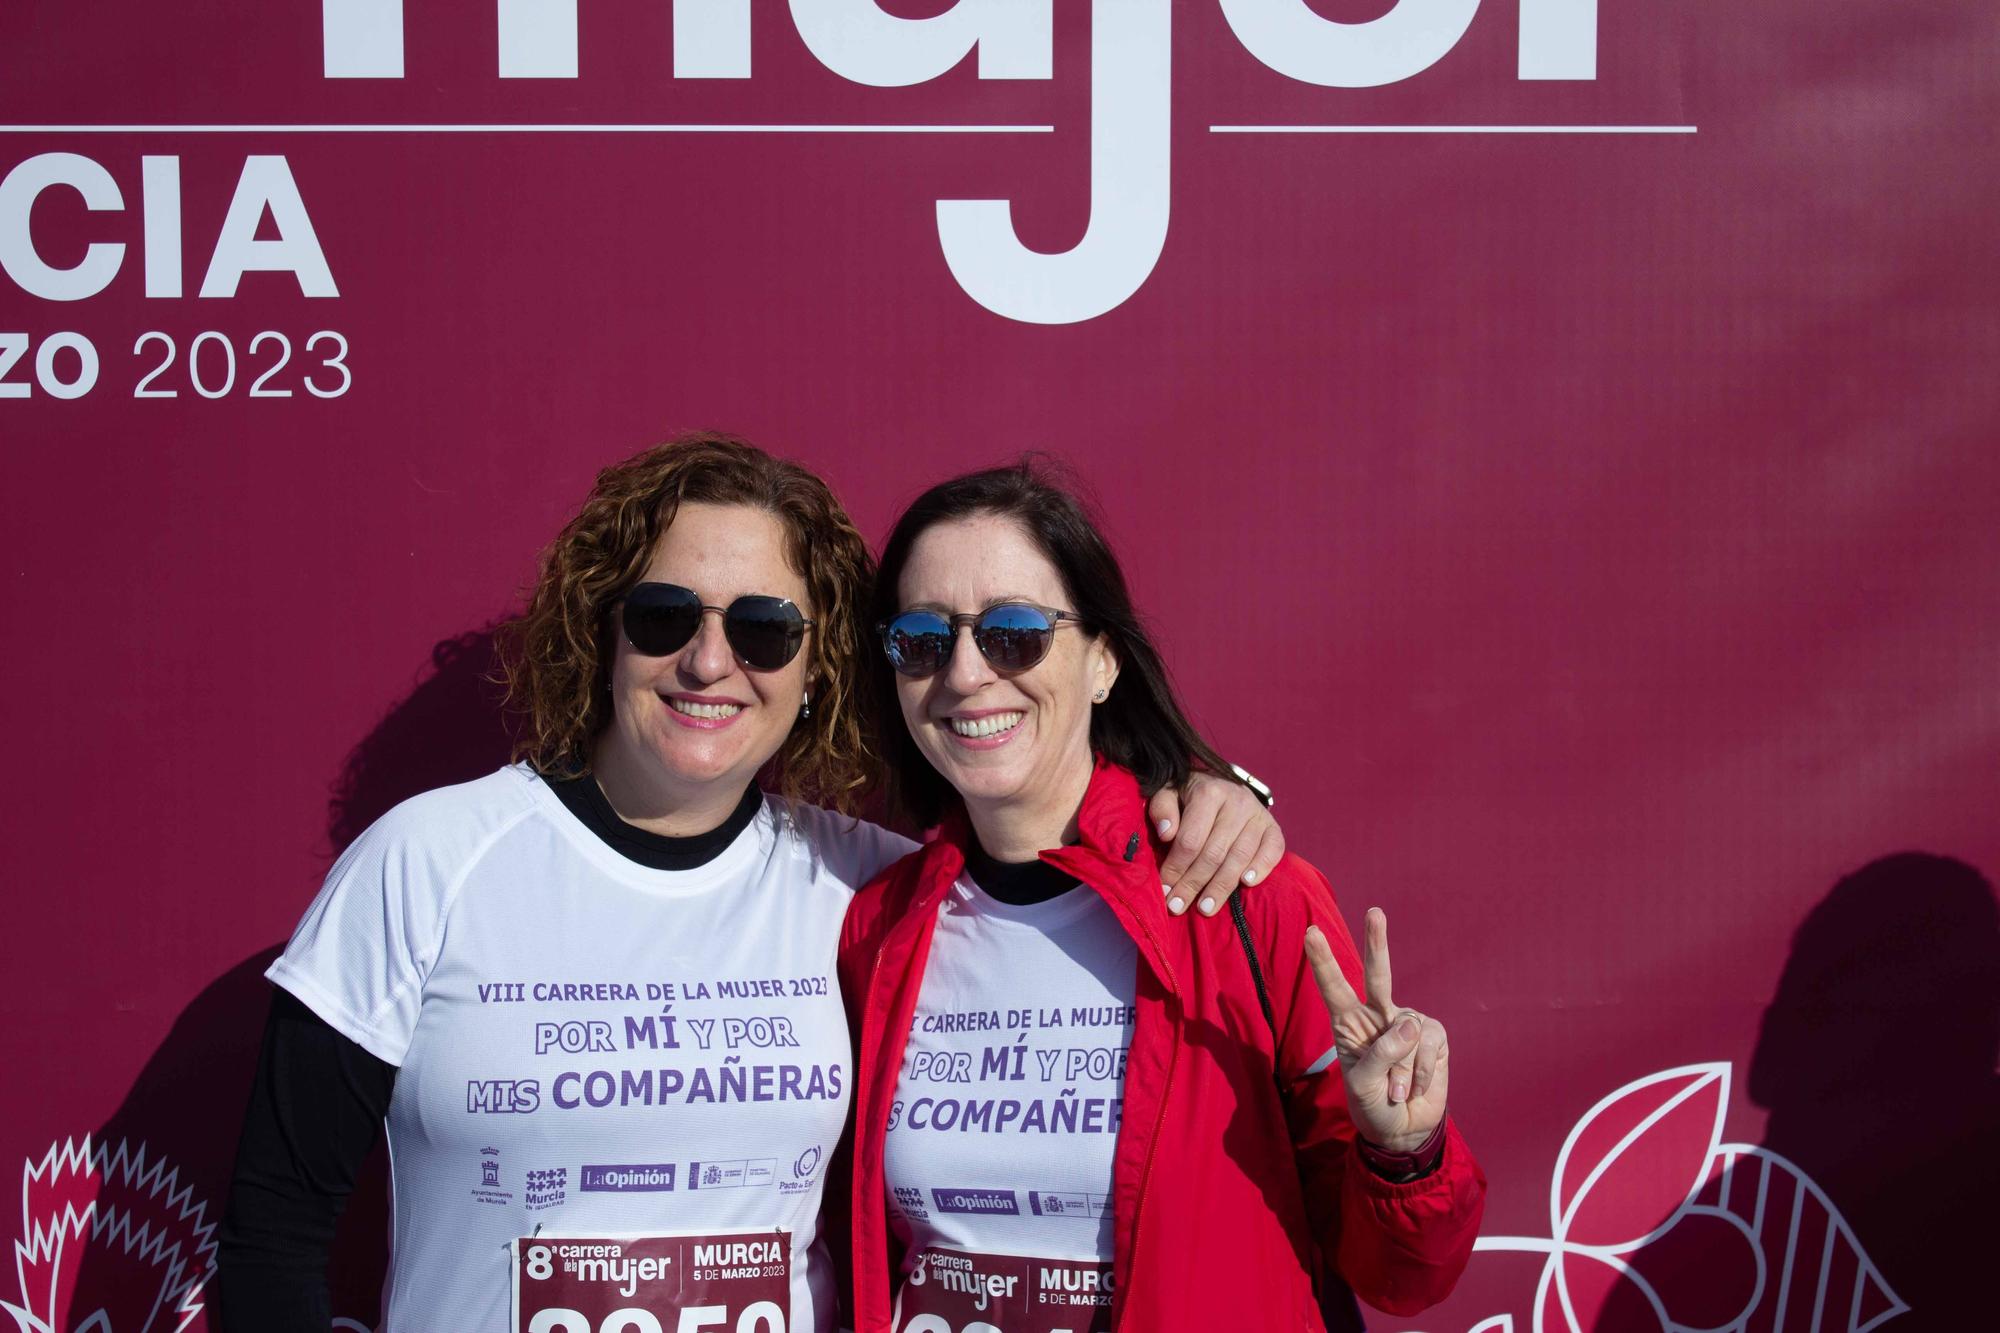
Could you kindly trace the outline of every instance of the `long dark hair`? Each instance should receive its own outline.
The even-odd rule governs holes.
[[[1147,796],[1165,786],[1183,787],[1196,768],[1233,779],[1230,767],[1189,722],[1173,690],[1167,669],[1133,604],[1120,565],[1090,511],[1049,460],[1031,455],[1012,465],[966,474],[933,486],[910,505],[897,521],[879,559],[869,620],[873,627],[899,613],[898,584],[916,539],[934,524],[985,514],[1014,520],[1058,572],[1083,633],[1106,636],[1120,664],[1119,681],[1107,700],[1091,709],[1091,748],[1134,773]],[[876,638],[867,653],[868,694],[875,710],[878,741],[889,771],[889,796],[894,807],[922,828],[936,823],[957,795],[924,756],[901,719],[895,675]]]

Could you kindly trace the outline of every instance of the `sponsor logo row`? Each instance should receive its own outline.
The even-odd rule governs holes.
[[[785,1165],[775,1158],[692,1161],[684,1165],[678,1162],[583,1164],[577,1174],[577,1189],[588,1193],[671,1192],[680,1189],[692,1191],[777,1185],[781,1192],[792,1193],[808,1189],[817,1180],[823,1152],[816,1144]],[[530,1173],[529,1191],[546,1190],[559,1196],[567,1181],[566,1167]],[[481,1187],[492,1190],[501,1184],[497,1150],[487,1149],[482,1152]]]
[[[1010,1189],[939,1187],[930,1190],[933,1205],[938,1213],[965,1215],[1022,1215],[1022,1194]],[[1025,1192],[1028,1210],[1035,1216],[1086,1219],[1100,1218],[1108,1214],[1110,1206],[1109,1195],[1078,1192],[1030,1191]],[[909,1216],[919,1219],[924,1217],[921,1194],[915,1189],[900,1187],[895,1190],[897,1205]]]

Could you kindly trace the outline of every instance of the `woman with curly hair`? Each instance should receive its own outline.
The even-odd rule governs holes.
[[[269,976],[277,984],[220,1245],[224,1328],[259,1333],[325,1333],[327,1245],[362,1158],[385,1126],[392,1150],[395,1214],[383,1333],[569,1333],[601,1327],[550,1296],[557,1273],[621,1274],[633,1309],[601,1326],[643,1333],[675,1309],[700,1322],[732,1300],[731,1326],[772,1332],[832,1329],[834,1277],[818,1221],[827,1156],[843,1133],[853,1080],[850,1038],[833,964],[843,916],[857,888],[915,844],[845,813],[876,784],[878,764],[855,685],[872,563],[858,532],[819,477],[735,439],[709,434],[680,438],[608,469],[546,555],[528,607],[503,636],[510,696],[527,720],[516,763],[470,783],[424,793],[389,812],[343,853]],[[1178,906],[1206,881],[1212,904],[1244,865],[1267,870],[1283,850],[1270,819],[1232,782],[1195,778],[1185,826],[1206,861],[1174,887]],[[1170,794],[1148,813],[1157,822],[1181,816]]]

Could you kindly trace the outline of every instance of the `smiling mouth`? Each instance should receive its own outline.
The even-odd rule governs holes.
[[[1008,732],[1020,724],[1026,714],[1018,711],[991,714],[976,718],[948,717],[946,721],[953,734],[970,739],[987,738]]]
[[[741,704],[697,703],[669,698],[665,700],[670,709],[685,716],[705,720],[718,720],[732,717],[744,710]]]

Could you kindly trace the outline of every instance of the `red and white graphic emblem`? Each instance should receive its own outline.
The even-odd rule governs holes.
[[[1792,1162],[1762,1146],[1722,1142],[1723,1117],[1729,1100],[1731,1065],[1722,1061],[1669,1069],[1629,1083],[1599,1101],[1573,1126],[1558,1157],[1550,1188],[1551,1236],[1481,1236],[1476,1250],[1544,1255],[1525,1326],[1537,1333],[1743,1333],[1751,1328],[1801,1330],[1805,1333],[1869,1333],[1906,1311],[1825,1192]],[[1467,1333],[1517,1333],[1512,1313],[1485,1318]]]
[[[216,1242],[207,1207],[161,1158],[148,1159],[145,1145],[123,1141],[97,1146],[88,1137],[51,1146],[41,1160],[24,1162],[22,1228],[14,1249],[19,1290],[18,1302],[0,1301],[0,1308],[12,1315],[19,1333],[184,1333],[203,1311],[203,1285],[214,1270]]]
[[[1827,1194],[1794,1163],[1762,1146],[1721,1141],[1732,1071],[1726,1062],[1664,1070],[1627,1084],[1592,1106],[1568,1133],[1550,1182],[1550,1236],[1482,1236],[1477,1251],[1542,1256],[1531,1305],[1482,1319],[1466,1333],[1742,1333],[1755,1327],[1820,1333],[1872,1333],[1906,1311]],[[24,1162],[21,1238],[14,1243],[19,1300],[0,1302],[20,1333],[194,1333],[215,1262],[215,1223],[176,1172],[137,1143],[94,1145],[89,1138],[52,1145],[40,1160]],[[365,1325],[341,1318],[334,1327],[365,1333]]]

